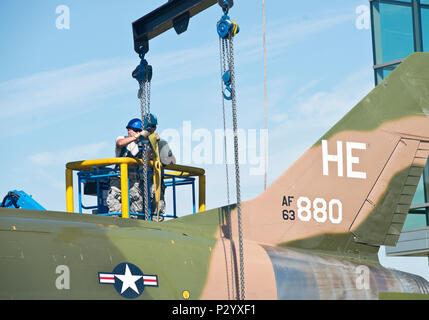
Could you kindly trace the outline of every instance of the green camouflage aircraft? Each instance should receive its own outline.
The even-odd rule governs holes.
[[[244,274],[240,274],[236,205],[226,206],[162,222],[60,212],[8,209],[0,208],[0,299],[121,299],[125,297],[143,299],[236,299],[245,288],[245,299],[378,299],[381,292],[397,292],[429,294],[429,283],[422,277],[381,267],[377,254],[380,246],[396,244],[429,153],[429,53],[415,53],[402,62],[391,74],[364,98],[260,195],[241,204],[242,215]]]

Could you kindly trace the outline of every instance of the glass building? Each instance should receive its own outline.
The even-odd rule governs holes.
[[[410,54],[414,52],[429,51],[429,0],[404,0],[400,1],[392,0],[370,0],[371,10],[372,35],[373,43],[374,69],[375,81],[376,85],[383,79],[405,58]]]
[[[429,52],[429,0],[370,0],[374,69],[375,85],[380,82],[412,52]],[[396,247],[386,247],[386,254],[391,255],[429,255],[429,165],[427,164],[422,175]]]

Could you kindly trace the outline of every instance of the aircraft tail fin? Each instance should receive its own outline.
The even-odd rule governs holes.
[[[429,53],[416,53],[407,58],[382,82],[365,97],[259,196],[243,203],[244,231],[248,238],[266,243],[284,246],[291,245],[305,249],[313,249],[346,254],[355,248],[377,247],[381,245],[395,245],[397,241],[429,154]]]

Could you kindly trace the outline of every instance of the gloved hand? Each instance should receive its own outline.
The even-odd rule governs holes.
[[[147,139],[148,135],[149,137],[149,132],[146,130],[142,130],[144,131],[139,132],[135,135],[134,136],[137,140],[141,138],[142,137],[146,139]]]

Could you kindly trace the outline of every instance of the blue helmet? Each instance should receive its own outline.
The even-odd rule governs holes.
[[[128,129],[132,129],[136,131],[142,131],[142,121],[139,119],[138,118],[134,118],[129,121],[126,127]]]
[[[144,128],[145,130],[149,130],[152,126],[153,127],[157,126],[158,122],[157,121],[157,117],[151,113],[149,116],[149,120],[146,116],[144,119]]]

